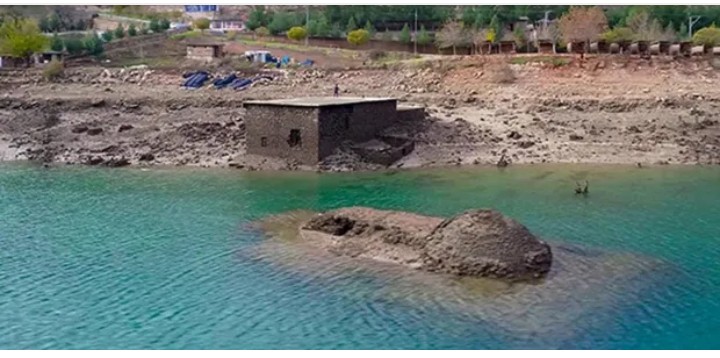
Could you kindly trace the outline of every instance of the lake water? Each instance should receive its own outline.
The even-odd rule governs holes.
[[[409,349],[593,348],[720,349],[720,168],[698,167],[639,168],[608,166],[545,166],[441,170],[367,174],[257,173],[217,170],[56,168],[46,169],[28,164],[1,164],[0,169],[0,349],[284,349],[288,348]],[[560,279],[524,288],[516,295],[465,292],[460,299],[442,276],[427,277],[392,269],[378,271],[321,265],[298,265],[277,258],[285,254],[265,247],[267,240],[251,223],[265,216],[298,209],[323,210],[350,205],[360,205],[446,216],[474,207],[493,207],[517,219],[550,242],[617,257],[597,267],[567,260],[552,268],[559,272],[582,271],[573,283],[559,286]],[[575,180],[590,179],[590,196],[574,196]]]

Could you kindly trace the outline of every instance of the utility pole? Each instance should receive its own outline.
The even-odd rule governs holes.
[[[418,20],[417,9],[415,9],[415,14],[414,29],[415,27],[414,34],[414,54],[417,55],[417,51],[418,31]]]
[[[691,15],[690,17],[689,15],[689,24],[688,28],[689,38],[692,38],[692,31],[693,25],[702,17],[700,16],[695,16]]]
[[[305,29],[306,31],[305,44],[306,48],[309,44],[309,35],[310,37],[309,28],[309,5],[306,5],[306,16]]]

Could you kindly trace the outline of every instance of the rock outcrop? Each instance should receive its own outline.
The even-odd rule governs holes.
[[[300,232],[303,240],[338,255],[367,258],[385,262],[391,262],[427,271],[447,273],[460,276],[471,276],[516,279],[539,278],[548,273],[552,263],[552,253],[549,245],[538,239],[520,223],[493,210],[483,209],[471,210],[445,220],[440,218],[395,211],[386,211],[360,207],[354,207],[335,210],[317,215],[302,225]]]

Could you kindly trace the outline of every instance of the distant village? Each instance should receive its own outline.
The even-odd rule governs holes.
[[[687,56],[720,55],[720,31],[712,21],[720,15],[715,6],[703,7],[703,15],[671,15],[682,21],[678,27],[670,16],[654,7],[626,7],[619,16],[617,10],[598,7],[550,7],[532,6],[526,7],[498,6],[490,9],[486,6],[458,8],[418,6],[353,6],[343,10],[332,6],[321,7],[268,8],[260,6],[238,8],[215,5],[188,5],[169,7],[120,6],[89,8],[62,6],[50,7],[46,14],[25,14],[14,7],[4,7],[0,18],[3,24],[0,30],[0,68],[40,65],[78,56],[101,56],[105,48],[129,39],[169,32],[198,31],[224,41],[242,34],[270,41],[293,41],[318,46],[408,52],[423,54],[453,54],[457,55],[533,53],[592,53]],[[198,56],[197,44],[190,44],[188,51],[189,57],[222,57],[222,46],[208,45]],[[32,36],[33,32],[17,30],[28,26],[36,29],[46,40],[39,39],[10,40],[15,36]]]

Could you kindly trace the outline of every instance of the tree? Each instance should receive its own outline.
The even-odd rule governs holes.
[[[356,46],[358,46],[362,45],[366,43],[370,40],[370,36],[369,32],[364,29],[358,29],[356,30],[350,31],[347,36],[347,41],[352,44]]]
[[[647,11],[642,10],[631,13],[626,20],[627,27],[630,28],[635,35],[633,40],[642,41],[650,41],[659,40],[662,35],[663,30],[660,24],[656,19],[652,19]]]
[[[358,29],[355,19],[353,16],[351,16],[347,24],[346,28],[346,32],[349,33],[357,29]]]
[[[128,28],[128,29],[127,33],[129,37],[133,37],[137,36],[138,33],[136,28],[134,24],[130,24]]]
[[[103,41],[96,35],[98,34],[94,32],[88,36],[84,42],[84,46],[88,53],[89,54],[98,57],[102,55],[104,51]]]
[[[49,16],[47,27],[48,25],[48,30],[54,32],[58,32],[62,30],[61,26],[61,22],[59,17],[57,13],[54,13]]]
[[[342,31],[339,24],[335,23],[337,24],[333,24],[328,34],[330,36],[328,37],[336,38],[340,38],[342,35]]]
[[[57,31],[53,36],[50,41],[50,46],[51,50],[56,51],[63,51],[64,47],[63,40],[59,37]]]
[[[272,21],[268,24],[268,28],[273,35],[276,35],[286,31],[293,26],[298,25],[295,20],[292,14],[285,12],[277,12],[273,14]]]
[[[306,25],[307,31],[308,36],[317,36],[319,22],[318,21],[313,19],[314,20],[309,20]]]
[[[199,18],[195,20],[194,19],[193,26],[194,28],[199,30],[202,31],[207,30],[210,26],[210,20],[206,18]]]
[[[326,18],[324,16],[318,21],[315,36],[322,37],[329,37],[331,32],[331,26]]]
[[[372,37],[376,34],[376,30],[372,23],[368,20],[369,21],[366,21],[364,28],[370,35]]]
[[[150,20],[149,26],[150,30],[154,33],[158,33],[161,31],[161,27],[159,21],[156,19],[154,18]]]
[[[113,33],[110,31],[106,31],[102,33],[101,37],[105,42],[109,42],[112,41],[113,37]]]
[[[714,23],[711,26],[703,28],[694,33],[692,39],[696,45],[712,46],[711,47],[715,46],[720,45],[720,29],[716,27]]]
[[[31,55],[44,49],[49,43],[49,38],[41,32],[38,25],[35,21],[27,19],[17,19],[14,21],[4,21],[0,27],[0,52],[16,57],[26,59],[29,66],[29,59]]]
[[[588,46],[590,42],[596,40],[607,29],[607,20],[603,11],[598,7],[582,7],[572,6],[569,11],[562,16],[559,21],[559,26],[562,37],[566,43],[583,42]]]
[[[431,37],[422,24],[419,32],[417,36],[417,43],[422,46],[429,45],[432,41]]]
[[[287,37],[292,40],[296,41],[300,41],[304,39],[308,36],[308,33],[304,27],[296,26],[291,28],[291,29],[287,31]]]
[[[679,31],[679,39],[682,40],[686,40],[688,37],[688,29],[684,22],[682,22]]]
[[[405,23],[400,33],[399,38],[401,42],[407,44],[411,43],[412,40],[409,25]]]
[[[66,38],[64,42],[64,46],[69,54],[72,55],[78,55],[82,54],[85,49],[85,44],[80,39],[73,37],[68,37],[70,38]]]
[[[661,38],[662,41],[669,41],[673,42],[678,40],[678,36],[673,25],[672,21],[670,22],[669,22],[664,31]]]
[[[445,48],[452,47],[454,55],[457,54],[456,49],[457,46],[462,46],[467,44],[467,37],[462,25],[462,24],[456,21],[452,21],[445,24],[436,34],[436,45],[440,48]]]
[[[267,16],[265,12],[264,6],[255,6],[253,10],[250,14],[246,23],[246,27],[252,31],[267,24]]]
[[[40,31],[47,33],[47,32],[51,32],[48,17],[42,17],[39,22],[38,24]]]
[[[484,29],[477,29],[472,32],[472,36],[471,40],[474,47],[474,51],[477,53],[481,52],[480,51],[480,47],[487,41],[487,32],[490,30]]]
[[[254,30],[254,33],[259,37],[264,37],[270,35],[270,32],[268,28],[264,27],[259,27]]]
[[[160,29],[161,31],[169,29],[171,24],[169,20],[165,18],[162,18],[159,23]]]
[[[118,25],[114,31],[114,34],[113,34],[115,38],[120,39],[124,38],[125,35],[125,31],[122,25],[123,24],[118,24]]]
[[[502,36],[502,29],[499,18],[498,17],[496,13],[495,15],[493,15],[489,24],[489,28],[488,35],[491,35],[492,39],[493,40],[487,40],[492,43],[497,43],[495,42],[499,41]]]

